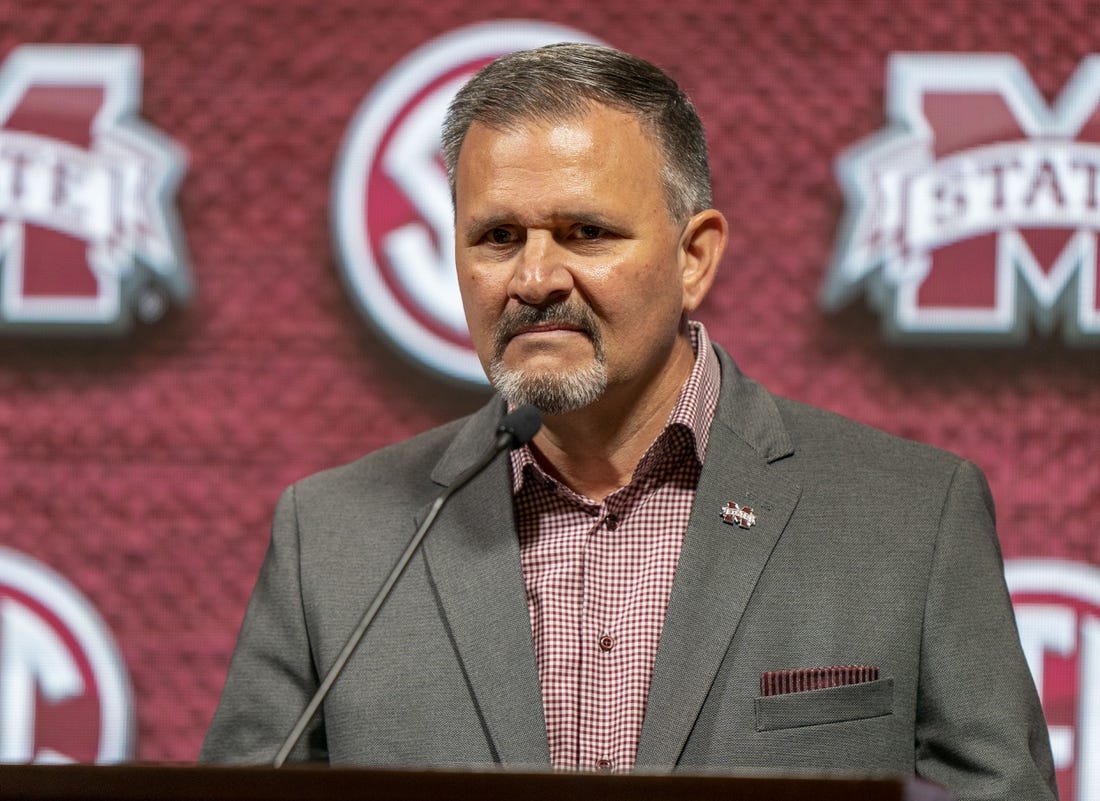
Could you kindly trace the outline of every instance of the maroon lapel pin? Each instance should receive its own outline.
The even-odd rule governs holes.
[[[736,525],[743,529],[750,529],[756,522],[756,516],[752,508],[748,506],[742,506],[732,501],[728,501],[722,508],[720,514],[723,521],[731,525]]]

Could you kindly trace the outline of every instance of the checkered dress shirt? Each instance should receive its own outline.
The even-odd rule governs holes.
[[[528,446],[512,452],[514,502],[524,578],[541,683],[550,754],[554,768],[626,772],[634,765],[658,644],[718,396],[721,370],[703,325],[692,322],[690,331],[697,358],[665,427],[636,466],[630,482],[599,503],[575,493],[539,468]]]

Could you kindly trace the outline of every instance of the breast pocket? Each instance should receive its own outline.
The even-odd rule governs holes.
[[[892,714],[894,681],[891,677],[845,686],[768,696],[760,696],[755,699],[756,731],[767,731],[879,717]]]

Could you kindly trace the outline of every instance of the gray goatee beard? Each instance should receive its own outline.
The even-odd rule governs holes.
[[[494,354],[489,367],[489,378],[494,387],[511,407],[531,404],[546,414],[561,414],[577,410],[593,403],[603,395],[608,383],[606,360],[598,327],[591,311],[583,305],[559,303],[544,307],[521,306],[504,314],[498,322],[494,337]],[[503,363],[503,353],[509,341],[523,328],[544,323],[563,324],[578,328],[591,339],[595,357],[584,364],[558,372],[531,372],[506,368]]]

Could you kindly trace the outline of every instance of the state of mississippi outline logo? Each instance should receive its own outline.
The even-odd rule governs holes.
[[[161,317],[170,304],[186,304],[192,293],[191,275],[172,205],[185,160],[177,146],[138,118],[141,80],[141,52],[130,46],[23,46],[13,50],[0,69],[0,331],[23,333],[55,332],[116,333],[128,330],[135,318],[151,323]]]
[[[470,340],[459,293],[454,262],[453,208],[440,150],[440,130],[447,107],[460,87],[480,68],[502,54],[562,41],[598,42],[589,35],[572,29],[536,21],[518,20],[478,24],[450,32],[416,49],[390,70],[363,102],[348,130],[333,180],[332,225],[343,280],[361,313],[405,354],[438,373],[469,383],[486,384],[486,378]]]
[[[132,758],[134,743],[134,712],[128,673],[110,632],[89,602],[63,577],[25,555],[0,546],[0,763],[122,762]]]
[[[894,54],[887,65],[886,103],[889,126],[840,156],[837,170],[848,204],[836,254],[820,296],[825,309],[839,308],[862,290],[881,314],[886,337],[895,341],[1020,343],[1035,329],[1047,336],[1060,328],[1064,340],[1075,345],[1100,346],[1100,283],[1097,279],[1097,234],[1100,229],[1100,55],[1085,58],[1052,107],[1048,105],[1019,61],[1008,55]]]

